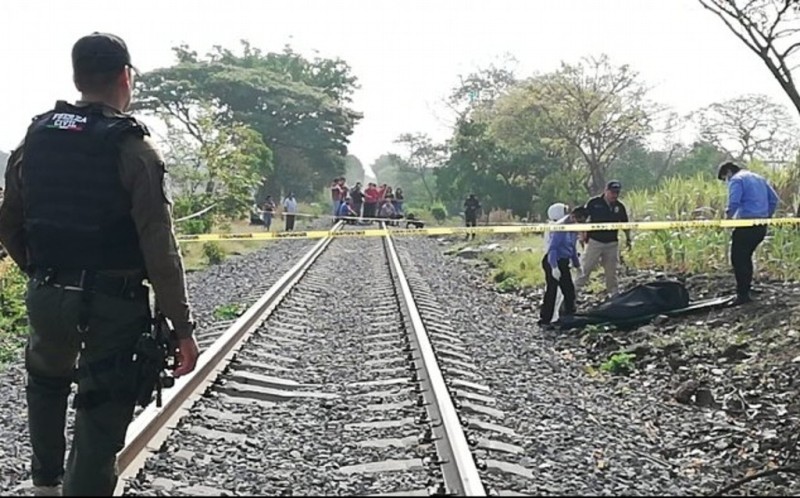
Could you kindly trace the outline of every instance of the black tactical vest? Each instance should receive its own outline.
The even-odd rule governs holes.
[[[101,105],[78,107],[60,101],[52,111],[35,118],[25,137],[21,174],[25,214],[26,239],[31,265],[35,268],[94,270],[123,270],[144,268],[137,232],[131,214],[130,194],[122,187],[119,173],[120,145],[125,137],[132,134],[142,137],[148,134],[147,129],[131,117],[105,117]]]

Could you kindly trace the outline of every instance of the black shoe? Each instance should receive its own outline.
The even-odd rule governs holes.
[[[730,306],[737,306],[752,302],[752,298],[748,295],[738,295],[735,300],[731,302]]]

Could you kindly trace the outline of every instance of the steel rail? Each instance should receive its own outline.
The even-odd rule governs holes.
[[[384,238],[385,247],[398,284],[401,304],[407,313],[411,325],[410,338],[411,345],[420,356],[414,360],[419,371],[418,377],[431,420],[432,430],[445,484],[448,493],[463,496],[486,496],[486,492],[482,483],[458,415],[440,369],[430,340],[420,315],[391,237],[388,233]]]
[[[285,274],[253,305],[236,320],[208,349],[203,351],[193,372],[176,380],[173,387],[164,391],[162,407],[158,408],[153,403],[144,409],[133,421],[128,429],[124,448],[118,453],[117,464],[120,477],[115,496],[121,495],[124,487],[124,480],[135,475],[151,451],[156,451],[167,435],[165,429],[177,423],[179,419],[191,405],[191,401],[202,395],[208,385],[212,383],[249,336],[261,325],[333,240],[332,236],[322,239],[293,267]],[[343,223],[336,223],[334,230],[340,229]]]

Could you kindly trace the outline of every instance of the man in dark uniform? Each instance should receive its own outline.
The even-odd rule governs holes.
[[[619,258],[619,251],[618,230],[602,230],[583,233],[581,241],[586,243],[582,264],[582,273],[576,280],[575,285],[578,290],[585,285],[598,264],[603,264],[607,293],[612,296],[618,293],[617,271]],[[621,189],[621,182],[613,180],[607,183],[604,193],[589,200],[586,205],[589,215],[588,223],[611,223],[628,222],[628,216],[625,206],[618,200]],[[629,250],[632,242],[630,231],[626,230],[626,244]]]
[[[464,210],[466,227],[476,227],[477,223],[477,218],[480,212],[481,208],[480,202],[474,193],[468,196],[463,205]],[[472,239],[476,238],[474,233],[471,236]],[[470,234],[467,234],[467,239],[470,238]]]
[[[193,371],[198,352],[184,278],[183,265],[173,230],[170,202],[164,189],[164,163],[145,126],[125,113],[130,104],[135,73],[125,43],[114,35],[95,33],[77,40],[72,52],[74,82],[83,97],[74,105],[59,101],[54,109],[34,118],[22,145],[11,154],[6,174],[6,197],[0,209],[0,240],[17,265],[30,277],[26,296],[30,333],[25,355],[29,425],[33,453],[32,474],[35,495],[59,495],[62,482],[64,495],[112,495],[117,482],[116,455],[122,448],[135,405],[130,367],[136,342],[152,324],[144,278],[151,283],[162,312],[170,319],[178,336],[176,377]],[[73,379],[78,385],[73,444],[64,469],[66,403]]]
[[[733,162],[725,162],[718,167],[718,179],[728,182],[728,204],[725,216],[732,219],[764,219],[773,217],[779,203],[779,199],[774,189],[763,177],[751,171],[741,168]],[[756,226],[734,228],[732,235],[731,260],[737,285],[737,297],[732,304],[737,305],[751,301],[750,293],[753,274],[752,255],[767,234],[767,225],[754,225]]]

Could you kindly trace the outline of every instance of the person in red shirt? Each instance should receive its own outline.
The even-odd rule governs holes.
[[[346,177],[339,177],[340,199],[340,205],[345,202],[349,195],[350,190],[346,183]]]
[[[340,178],[335,178],[332,182],[330,187],[331,191],[331,198],[332,202],[333,214],[335,216],[337,215],[340,203],[343,198],[342,191],[340,185]]]
[[[380,195],[375,183],[369,183],[364,192],[364,217],[368,219],[375,218]]]

